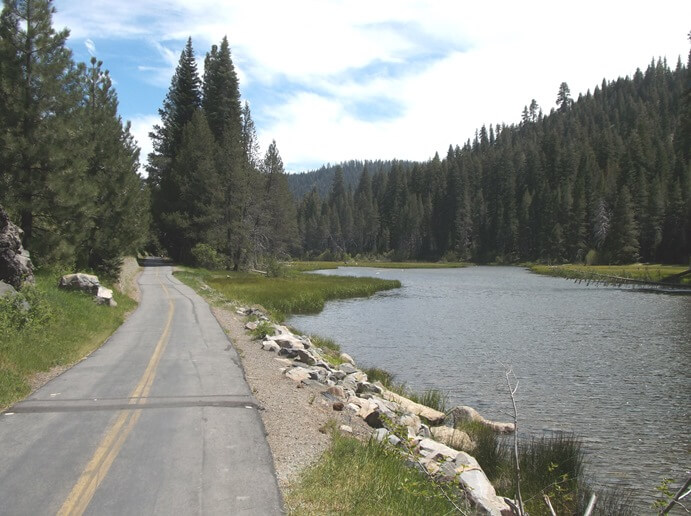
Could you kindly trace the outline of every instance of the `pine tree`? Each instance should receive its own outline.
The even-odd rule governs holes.
[[[152,215],[159,234],[160,241],[172,256],[179,256],[184,251],[177,247],[184,237],[181,233],[185,221],[179,219],[179,214],[184,211],[180,199],[182,178],[173,176],[176,155],[181,146],[183,131],[201,105],[200,83],[191,38],[189,38],[185,48],[182,52],[168,92],[159,113],[163,125],[156,125],[150,134],[155,152],[149,155],[148,180],[151,190]]]
[[[89,148],[87,180],[96,187],[97,193],[91,213],[90,232],[78,251],[77,259],[78,265],[90,268],[111,277],[117,276],[123,256],[128,253],[135,253],[148,236],[149,214],[148,199],[143,189],[143,184],[138,172],[139,164],[138,159],[139,151],[129,131],[129,124],[123,125],[117,113],[118,100],[108,73],[101,70],[102,63],[92,57],[91,66],[85,75],[85,142]]]
[[[632,203],[631,196],[626,186],[622,186],[616,201],[612,216],[611,227],[607,245],[609,252],[611,262],[615,264],[623,264],[635,262],[639,259],[639,244],[637,236],[637,230]]]
[[[94,192],[90,184],[84,180],[86,147],[77,143],[81,140],[80,105],[82,92],[80,67],[75,65],[66,43],[69,33],[67,29],[57,32],[53,29],[52,19],[55,9],[50,0],[6,0],[0,18],[0,93],[0,115],[3,125],[0,159],[3,181],[7,189],[0,193],[0,200],[19,221],[25,246],[33,252],[36,261],[53,260],[72,262],[74,249],[88,229],[88,218],[84,207],[91,206]]]
[[[268,148],[264,158],[262,170],[265,182],[265,190],[264,209],[269,215],[267,222],[268,254],[275,256],[286,256],[292,251],[297,242],[297,222],[294,200],[286,179],[283,163],[274,140]]]

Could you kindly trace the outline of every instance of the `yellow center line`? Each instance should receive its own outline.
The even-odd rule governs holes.
[[[96,490],[108,472],[128,436],[136,424],[141,414],[141,410],[126,410],[119,413],[117,418],[108,429],[104,437],[62,506],[58,512],[58,516],[79,515],[84,513],[90,502]],[[158,279],[168,300],[169,307],[167,321],[162,334],[157,343],[146,369],[137,385],[130,395],[129,404],[144,404],[153,384],[157,368],[168,341],[174,312],[174,305],[166,286]],[[155,277],[159,277],[158,270]]]

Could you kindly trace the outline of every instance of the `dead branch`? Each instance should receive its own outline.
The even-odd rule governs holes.
[[[590,516],[592,512],[594,509],[597,499],[597,494],[593,493],[590,498],[589,502],[587,506],[583,516]]]
[[[667,514],[675,505],[679,505],[685,507],[678,501],[686,497],[690,492],[684,493],[691,485],[691,474],[684,484],[677,492],[670,502],[659,514],[662,515]]]

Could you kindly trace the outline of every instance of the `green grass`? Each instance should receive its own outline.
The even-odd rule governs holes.
[[[200,279],[227,299],[249,304],[260,305],[271,312],[275,319],[281,321],[289,314],[319,313],[328,300],[370,296],[376,292],[401,287],[400,281],[371,278],[361,278],[304,274],[292,272],[285,277],[267,277],[256,274],[233,272],[214,272],[201,269],[187,268],[176,273],[177,277],[194,287],[198,287]]]
[[[36,277],[36,287],[24,287],[22,292],[32,307],[27,313],[17,306],[8,298],[0,299],[0,408],[4,408],[26,396],[30,392],[29,379],[35,373],[50,370],[53,366],[70,365],[100,346],[124,321],[125,314],[137,305],[133,300],[114,292],[118,306],[114,308],[96,305],[92,300],[92,296],[77,292],[68,292],[57,289],[58,275],[49,273],[38,273]]]
[[[645,264],[617,265],[592,265],[594,266],[571,264],[554,266],[542,265],[529,265],[530,270],[540,274],[575,279],[586,279],[597,280],[604,276],[613,276],[645,281],[658,282],[669,276],[688,270],[689,266],[673,265]],[[682,284],[691,284],[691,275],[683,278]]]
[[[398,452],[390,450],[375,442],[362,443],[355,439],[334,434],[332,444],[317,463],[305,472],[298,485],[290,490],[285,499],[290,514],[301,515],[345,514],[354,515],[440,515],[455,513],[454,507],[444,496],[438,486],[422,473],[407,466]],[[447,494],[451,491],[447,486]]]
[[[398,262],[376,261],[350,261],[346,262],[340,261],[293,261],[285,264],[292,270],[302,272],[309,271],[331,269],[336,269],[339,267],[359,267],[380,268],[403,269],[461,268],[469,266],[469,264],[460,262]]]

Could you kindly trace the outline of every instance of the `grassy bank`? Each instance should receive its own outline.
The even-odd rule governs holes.
[[[302,272],[318,270],[333,269],[340,267],[358,267],[400,269],[426,269],[449,268],[460,268],[469,266],[471,264],[455,262],[397,262],[375,261],[350,261],[346,262],[340,261],[293,261],[286,264],[291,270]]]
[[[283,320],[287,314],[310,313],[317,313],[321,311],[328,300],[370,296],[376,292],[400,287],[400,281],[371,278],[359,278],[339,276],[329,276],[295,273],[291,273],[284,277],[268,277],[256,274],[222,271],[218,272],[188,268],[175,274],[178,278],[194,287],[198,287],[200,279],[228,299],[250,304],[258,304],[269,310],[276,319]]]
[[[658,282],[663,281],[668,277],[688,270],[688,266],[663,265],[655,264],[607,265],[592,266],[572,264],[554,266],[542,265],[529,265],[529,269],[534,272],[540,274],[572,279],[601,280],[606,277],[616,277],[651,282]],[[682,283],[691,285],[691,275],[683,278]]]
[[[422,473],[416,469],[406,466],[399,453],[388,449],[377,443],[363,443],[355,439],[334,434],[332,445],[317,463],[304,474],[300,483],[287,494],[285,501],[290,513],[298,515],[344,514],[371,515],[439,515],[456,513],[455,508],[444,496],[441,490]]]
[[[118,307],[97,306],[89,295],[77,292],[65,292],[57,288],[59,275],[40,272],[36,277],[36,287],[26,287],[22,292],[31,308],[26,310],[10,298],[0,298],[0,408],[4,408],[29,394],[31,376],[39,372],[47,371],[54,367],[72,364],[98,347],[122,324],[126,313],[137,305],[134,301],[115,292]]]

